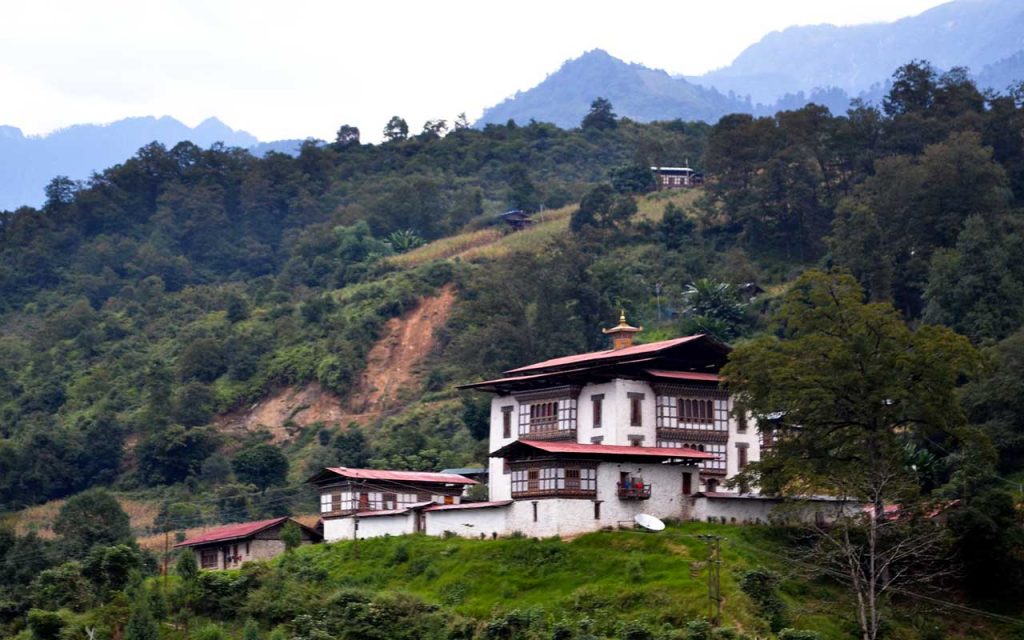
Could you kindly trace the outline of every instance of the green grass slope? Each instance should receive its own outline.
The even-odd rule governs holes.
[[[217,597],[208,602],[210,619],[234,618],[229,628],[252,616],[264,629],[277,628],[282,637],[307,637],[312,627],[332,637],[547,638],[775,638],[757,605],[740,587],[744,572],[765,568],[780,575],[779,595],[785,604],[785,626],[815,632],[823,639],[857,637],[853,602],[841,585],[812,574],[784,530],[690,523],[669,526],[664,532],[602,531],[568,540],[511,537],[491,541],[413,536],[342,542],[301,548],[267,565],[248,565],[243,571],[204,575],[205,589]],[[942,616],[935,610],[923,610],[913,601],[896,602],[887,636],[896,639],[1011,637],[1012,630],[983,625],[964,616]],[[702,621],[710,617],[707,563],[709,534],[721,536],[722,627],[732,631],[702,632]]]

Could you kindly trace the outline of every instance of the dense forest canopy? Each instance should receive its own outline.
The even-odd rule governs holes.
[[[980,520],[1011,517],[990,488],[1024,468],[1024,409],[1019,377],[1024,354],[1024,279],[1021,200],[1024,190],[1024,85],[1001,95],[980,92],[962,69],[939,74],[923,61],[900,67],[881,108],[861,103],[842,115],[814,105],[768,117],[728,115],[714,125],[677,121],[640,124],[615,117],[612,104],[598,99],[580,127],[567,131],[545,123],[490,125],[480,130],[433,120],[412,136],[404,119],[392,118],[381,145],[360,144],[358,129],[345,125],[332,143],[306,142],[296,157],[273,153],[259,159],[238,148],[152,145],[81,184],[59,177],[49,183],[43,208],[0,213],[0,503],[6,512],[101,485],[163,501],[158,526],[172,531],[201,522],[241,520],[308,507],[309,495],[296,487],[307,471],[325,463],[431,469],[486,461],[487,399],[454,394],[451,385],[546,357],[604,347],[599,329],[625,307],[651,340],[703,330],[737,341],[771,332],[781,290],[810,267],[852,273],[869,301],[891,303],[908,325],[942,324],[967,337],[985,356],[985,367],[959,394],[970,421],[994,446],[988,479],[971,488],[996,505],[975,515]],[[266,436],[226,434],[214,419],[285,386],[315,383],[344,399],[350,393],[385,323],[448,286],[458,299],[425,366],[422,388],[407,390],[404,405],[366,425],[325,424],[280,447]],[[566,228],[525,249],[469,260],[436,260],[410,264],[390,259],[425,242],[498,226],[497,212],[512,208],[533,212],[573,206]],[[43,540],[4,532],[0,555],[36,558],[4,574],[3,620],[17,621],[35,601],[24,590],[39,569],[59,564]],[[699,199],[683,206],[654,188],[649,166],[680,164],[688,158],[709,177]],[[146,560],[126,552],[122,562],[143,570]],[[114,550],[124,537],[87,546]],[[78,562],[91,562],[88,548],[76,548]],[[965,537],[983,526],[967,522]],[[752,284],[768,292],[754,298]]]

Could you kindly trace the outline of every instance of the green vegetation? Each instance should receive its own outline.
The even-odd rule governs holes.
[[[59,610],[61,624],[77,629],[94,623],[101,634],[119,627],[130,633],[147,634],[155,621],[175,621],[177,632],[165,626],[161,638],[207,637],[215,628],[218,637],[359,638],[532,638],[747,639],[756,637],[845,639],[856,626],[851,598],[821,574],[789,561],[804,558],[805,548],[784,529],[688,524],[673,525],[659,535],[634,531],[599,532],[568,541],[514,537],[492,541],[410,536],[302,547],[268,564],[250,563],[238,571],[197,573],[192,553],[183,555],[172,581],[134,587],[134,596],[126,603],[99,610]],[[953,616],[939,621],[924,615],[930,610],[910,600],[891,621],[888,633],[895,638],[998,638],[1013,630],[996,624],[980,625]],[[722,534],[722,624],[715,630],[706,621],[710,615],[706,573],[707,544],[698,535]]]
[[[408,623],[403,633],[426,636],[464,617],[472,629],[458,637],[572,637],[572,633],[625,637],[708,637],[692,610],[665,593],[692,588],[666,580],[653,557],[588,559],[618,564],[584,584],[556,572],[557,593],[526,575],[463,589],[443,576],[470,576],[455,565],[426,578],[448,549],[582,549],[619,539],[602,534],[571,543],[410,541],[400,554],[385,540],[361,546],[397,559],[364,574],[315,559],[337,551],[296,549],[296,576],[265,566],[222,576],[173,579],[190,587],[173,606],[136,578],[154,573],[158,561],[133,547],[131,537],[316,509],[302,478],[325,463],[430,469],[484,462],[488,399],[454,393],[452,385],[545,358],[606,347],[599,329],[614,322],[620,308],[654,340],[707,330],[740,346],[829,332],[828,321],[805,329],[794,320],[787,293],[810,268],[850,273],[868,301],[889,305],[879,326],[890,336],[934,337],[960,355],[968,344],[934,324],[962,333],[982,358],[940,406],[918,402],[914,363],[887,357],[867,400],[910,402],[944,420],[966,419],[954,438],[910,430],[906,461],[918,471],[916,492],[960,501],[941,531],[964,582],[939,584],[944,598],[973,602],[999,594],[994,606],[1019,601],[1020,496],[1006,492],[1024,470],[1024,407],[1019,374],[1024,357],[1024,273],[1019,259],[1024,171],[1022,91],[984,95],[957,69],[941,75],[922,62],[899,69],[882,109],[862,104],[838,116],[814,105],[764,118],[733,114],[712,125],[679,121],[642,124],[615,117],[611,103],[596,100],[582,127],[566,131],[545,123],[491,125],[479,130],[432,120],[416,135],[398,115],[389,122],[383,145],[361,144],[358,130],[344,125],[333,143],[308,141],[296,158],[273,153],[260,160],[239,149],[150,145],[81,185],[56,178],[42,208],[0,213],[0,509],[5,514],[102,486],[160,507],[155,522],[131,530],[102,493],[84,493],[66,506],[111,517],[107,525],[69,516],[50,541],[28,531],[0,530],[0,631],[50,636],[126,624],[133,611],[141,635],[170,611],[205,619],[195,635],[239,634],[248,616],[264,631],[286,623],[288,637],[325,637],[341,612],[375,629],[374,611]],[[386,408],[365,412],[367,356],[387,324],[443,291],[456,296],[430,333],[411,381]],[[343,417],[300,426],[292,421],[299,409],[268,428],[239,428],[230,421],[282,392],[321,390]],[[566,595],[607,579],[625,594],[653,583],[672,588],[645,594],[672,612],[672,619],[644,618],[616,595],[602,611],[576,613]],[[857,628],[835,622],[835,610],[799,613],[824,584],[783,578],[779,588],[788,622],[836,638]],[[704,190],[652,193],[649,166],[689,159],[709,177]],[[731,622],[753,630],[757,620],[783,616],[762,579],[758,604],[733,609]],[[494,215],[510,207],[537,212],[531,229],[510,234]],[[518,585],[516,608],[493,611],[501,585]],[[786,569],[766,561],[740,563],[742,570]],[[792,366],[813,374],[816,366],[796,351]],[[808,376],[811,396],[835,381]],[[762,409],[781,399],[768,381]],[[892,610],[900,621],[915,609],[899,601]],[[849,286],[850,309],[861,309],[859,289]],[[267,596],[279,582],[289,588],[280,600]],[[400,571],[424,562],[421,575]]]

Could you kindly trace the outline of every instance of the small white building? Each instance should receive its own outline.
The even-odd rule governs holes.
[[[324,469],[306,481],[317,486],[320,496],[320,511],[325,541],[424,531],[427,526],[422,516],[423,508],[433,505],[456,505],[461,502],[464,488],[478,483],[474,480],[458,474],[332,467]]]

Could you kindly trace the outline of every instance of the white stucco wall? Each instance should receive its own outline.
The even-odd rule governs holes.
[[[509,506],[474,509],[464,509],[433,511],[424,512],[426,519],[426,535],[441,536],[447,531],[460,536],[479,538],[482,534],[486,537],[490,537],[495,533],[500,536],[507,534],[507,517],[509,510]]]
[[[348,517],[336,517],[322,520],[324,537],[325,542],[332,542],[340,540],[349,540],[353,539],[353,519]]]
[[[409,513],[383,516],[376,516],[357,518],[349,516],[323,520],[324,534],[324,541],[331,542],[342,540],[351,540],[355,538],[356,526],[358,522],[358,538],[362,539],[390,535],[401,535],[414,532],[415,521],[413,514]]]
[[[581,391],[578,403],[578,412],[577,441],[581,443],[591,443],[593,437],[603,437],[602,444],[614,444],[614,434],[612,428],[614,413],[609,413],[609,409],[615,402],[616,387],[614,382],[585,385]],[[602,403],[602,426],[596,430],[593,426],[593,402],[591,397],[595,395],[604,395]]]
[[[854,504],[835,501],[811,499],[805,500],[776,500],[761,498],[709,498],[701,496],[694,498],[693,519],[703,521],[713,520],[727,523],[744,524],[778,522],[796,522],[811,523],[821,519],[829,522],[843,512],[859,508]]]
[[[412,511],[408,513],[384,516],[378,516],[358,518],[357,538],[361,539],[377,537],[388,535],[394,536],[414,533],[415,517]]]
[[[616,463],[606,462],[598,465],[597,484],[597,495],[596,499],[552,498],[518,499],[508,511],[507,533],[518,531],[526,535],[539,537],[574,534],[631,523],[637,514],[645,513],[664,519],[687,519],[691,518],[690,501],[682,496],[682,473],[687,472],[693,474],[693,488],[697,486],[697,468],[690,466],[654,464]],[[647,500],[628,500],[617,497],[617,486],[621,472],[627,472],[651,485],[651,498]],[[595,518],[595,501],[601,501],[599,518]],[[534,501],[537,505],[537,518],[534,522]]]
[[[729,401],[730,416],[728,425],[729,431],[727,466],[727,473],[726,478],[730,478],[739,472],[738,464],[739,456],[737,449],[737,443],[746,443],[748,447],[748,462],[760,461],[760,441],[756,421],[749,413],[746,421],[747,427],[744,433],[738,430],[738,422],[732,414],[734,407],[731,397]]]

